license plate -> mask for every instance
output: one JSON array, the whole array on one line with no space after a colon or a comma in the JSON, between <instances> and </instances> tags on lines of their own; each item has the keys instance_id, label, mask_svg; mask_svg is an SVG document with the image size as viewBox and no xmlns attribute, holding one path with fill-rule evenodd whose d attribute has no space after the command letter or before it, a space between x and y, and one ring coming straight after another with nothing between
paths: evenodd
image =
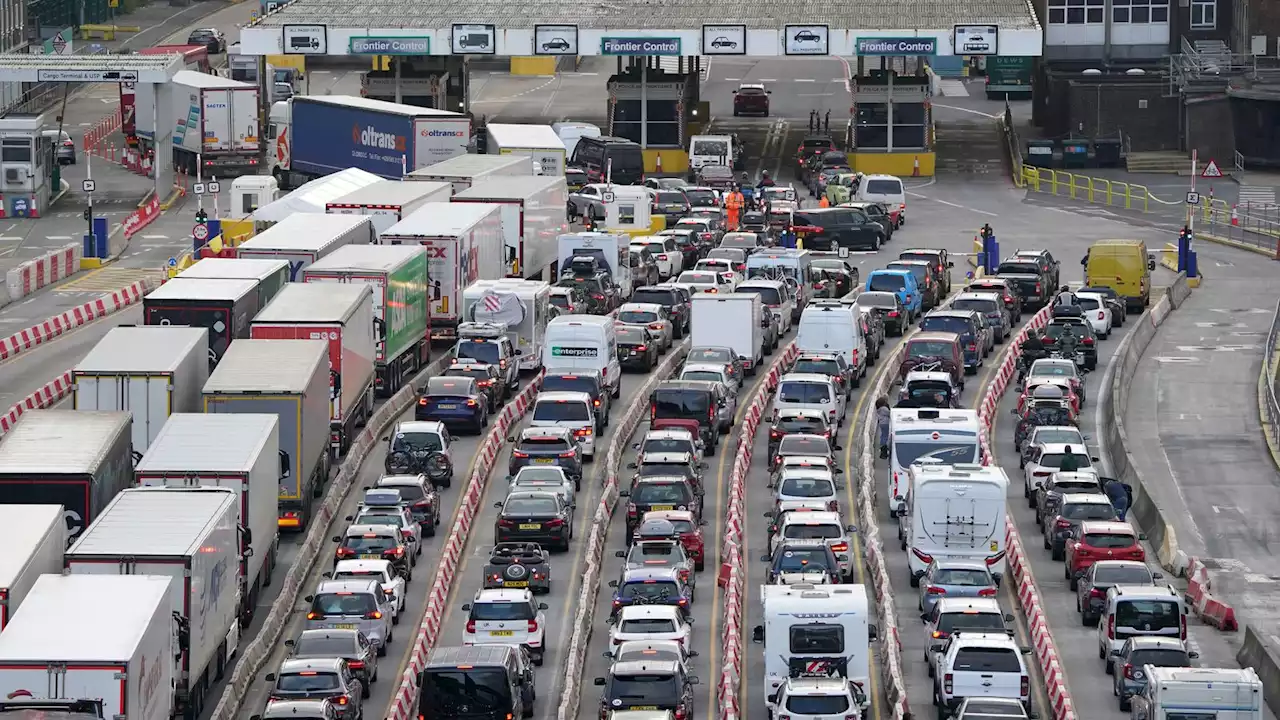
<instances>
[{"instance_id":1,"label":"license plate","mask_svg":"<svg viewBox=\"0 0 1280 720\"><path fill-rule=\"evenodd\" d=\"M357 629L355 624L345 624L332 624L328 626L332 629L350 629L352 630Z\"/></svg>"},{"instance_id":2,"label":"license plate","mask_svg":"<svg viewBox=\"0 0 1280 720\"><path fill-rule=\"evenodd\" d=\"M441 404L436 406L439 409L446 410L450 410L457 409L458 406L455 404Z\"/></svg>"},{"instance_id":3,"label":"license plate","mask_svg":"<svg viewBox=\"0 0 1280 720\"><path fill-rule=\"evenodd\" d=\"M382 554L360 554L359 557L361 559L365 559L378 560L382 559Z\"/></svg>"},{"instance_id":4,"label":"license plate","mask_svg":"<svg viewBox=\"0 0 1280 720\"><path fill-rule=\"evenodd\" d=\"M658 706L648 705L633 705L628 709L635 711L654 711L658 710Z\"/></svg>"},{"instance_id":5,"label":"license plate","mask_svg":"<svg viewBox=\"0 0 1280 720\"><path fill-rule=\"evenodd\" d=\"M513 630L495 630L489 632L489 635L495 637L509 637L513 636Z\"/></svg>"},{"instance_id":6,"label":"license plate","mask_svg":"<svg viewBox=\"0 0 1280 720\"><path fill-rule=\"evenodd\" d=\"M528 581L503 581L503 587L510 588L523 588L530 586Z\"/></svg>"},{"instance_id":7,"label":"license plate","mask_svg":"<svg viewBox=\"0 0 1280 720\"><path fill-rule=\"evenodd\" d=\"M670 511L676 509L671 505L654 505L649 508L653 511Z\"/></svg>"},{"instance_id":8,"label":"license plate","mask_svg":"<svg viewBox=\"0 0 1280 720\"><path fill-rule=\"evenodd\" d=\"M525 523L519 525L519 530L537 530L541 529L541 523Z\"/></svg>"},{"instance_id":9,"label":"license plate","mask_svg":"<svg viewBox=\"0 0 1280 720\"><path fill-rule=\"evenodd\" d=\"M533 464L546 465L550 465L555 463L555 459L551 458L533 458Z\"/></svg>"},{"instance_id":10,"label":"license plate","mask_svg":"<svg viewBox=\"0 0 1280 720\"><path fill-rule=\"evenodd\" d=\"M1077 352L1076 355L1076 362L1081 363L1085 362L1085 356L1083 352Z\"/></svg>"}]
</instances>

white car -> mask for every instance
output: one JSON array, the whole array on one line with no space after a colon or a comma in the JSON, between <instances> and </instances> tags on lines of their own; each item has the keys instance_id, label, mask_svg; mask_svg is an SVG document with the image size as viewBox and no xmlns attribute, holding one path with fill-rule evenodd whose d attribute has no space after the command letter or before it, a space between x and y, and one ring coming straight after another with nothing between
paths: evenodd
<instances>
[{"instance_id":1,"label":"white car","mask_svg":"<svg viewBox=\"0 0 1280 720\"><path fill-rule=\"evenodd\" d=\"M632 449L636 450L642 453L653 452L688 452L699 458L704 455L704 446L700 438L686 429L672 428L663 430L651 430L646 432L642 441L632 445Z\"/></svg>"},{"instance_id":2,"label":"white car","mask_svg":"<svg viewBox=\"0 0 1280 720\"><path fill-rule=\"evenodd\" d=\"M617 323L621 325L639 327L646 327L658 337L660 342L660 352L665 352L672 347L674 340L674 326L665 307L654 303L625 303L618 308L617 315Z\"/></svg>"},{"instance_id":3,"label":"white car","mask_svg":"<svg viewBox=\"0 0 1280 720\"><path fill-rule=\"evenodd\" d=\"M814 462L813 467L800 467L785 463L769 486L773 490L775 501L781 503L792 501L820 504L821 509L834 512L839 512L838 484L833 473L822 464L820 458L813 458ZM793 461L800 459L794 457L786 460Z\"/></svg>"},{"instance_id":4,"label":"white car","mask_svg":"<svg viewBox=\"0 0 1280 720\"><path fill-rule=\"evenodd\" d=\"M1076 298L1083 311L1085 319L1089 322L1096 335L1102 339L1108 338L1111 331L1113 322L1112 311L1106 301L1106 296L1099 293L1075 291Z\"/></svg>"},{"instance_id":5,"label":"white car","mask_svg":"<svg viewBox=\"0 0 1280 720\"><path fill-rule=\"evenodd\" d=\"M334 580L354 580L373 579L378 581L385 592L393 597L393 623L398 624L400 620L400 614L405 608L407 596L407 584L405 578L398 574L390 560L342 560L337 563L333 571L325 575Z\"/></svg>"},{"instance_id":6,"label":"white car","mask_svg":"<svg viewBox=\"0 0 1280 720\"><path fill-rule=\"evenodd\" d=\"M693 270L703 271L718 272L724 280L732 283L735 287L744 280L741 275L735 270L733 261L723 258L709 257L699 260L694 266Z\"/></svg>"},{"instance_id":7,"label":"white car","mask_svg":"<svg viewBox=\"0 0 1280 720\"><path fill-rule=\"evenodd\" d=\"M1084 446L1091 436L1081 432L1076 426L1057 426L1047 425L1035 427L1023 445L1028 450L1037 444L1058 443ZM1020 456L1020 468L1025 467L1025 458Z\"/></svg>"},{"instance_id":8,"label":"white car","mask_svg":"<svg viewBox=\"0 0 1280 720\"><path fill-rule=\"evenodd\" d=\"M849 680L837 677L801 677L787 679L775 696L776 700L770 708L769 716L776 718L786 717L792 720L823 720L836 717L859 717L862 704L866 702L866 697L855 698Z\"/></svg>"},{"instance_id":9,"label":"white car","mask_svg":"<svg viewBox=\"0 0 1280 720\"><path fill-rule=\"evenodd\" d=\"M659 272L659 279L664 280L678 275L683 269L683 254L678 250L674 238L670 236L645 236L634 239L630 244L631 249L645 248L649 249L657 264Z\"/></svg>"},{"instance_id":10,"label":"white car","mask_svg":"<svg viewBox=\"0 0 1280 720\"><path fill-rule=\"evenodd\" d=\"M772 410L775 417L781 410L806 410L823 414L831 425L839 427L844 421L846 396L836 386L831 376L817 373L789 373L780 379L777 392L773 402Z\"/></svg>"},{"instance_id":11,"label":"white car","mask_svg":"<svg viewBox=\"0 0 1280 720\"><path fill-rule=\"evenodd\" d=\"M535 665L541 666L544 660L545 646L546 617L544 611L549 607L544 603L536 603L532 592L528 589L490 589L477 591L471 604L462 605L462 610L468 613L463 639L464 646L483 645L502 645L523 647L527 649Z\"/></svg>"},{"instance_id":12,"label":"white car","mask_svg":"<svg viewBox=\"0 0 1280 720\"><path fill-rule=\"evenodd\" d=\"M687 287L692 293L732 293L736 287L736 280L727 278L719 272L706 270L689 270L681 273L675 282L679 285Z\"/></svg>"},{"instance_id":13,"label":"white car","mask_svg":"<svg viewBox=\"0 0 1280 720\"><path fill-rule=\"evenodd\" d=\"M1094 471L1092 463L1096 458L1089 457L1087 446L1061 443L1040 443L1029 447L1023 468L1024 476L1024 497L1028 499L1030 508L1035 506L1035 491L1054 473L1060 470L1063 458L1069 453L1078 459L1078 471Z\"/></svg>"},{"instance_id":14,"label":"white car","mask_svg":"<svg viewBox=\"0 0 1280 720\"><path fill-rule=\"evenodd\" d=\"M641 640L673 640L686 648L692 647L691 632L692 619L686 619L682 608L666 605L635 605L623 607L617 615L609 619L611 645L617 647L628 641Z\"/></svg>"},{"instance_id":15,"label":"white car","mask_svg":"<svg viewBox=\"0 0 1280 720\"><path fill-rule=\"evenodd\" d=\"M770 539L770 554L776 551L779 545L790 540L822 540L832 549L843 576L848 582L852 578L854 570L851 546L848 534L855 531L854 526L844 524L839 512L823 511L798 510L783 513L780 517L773 517L777 530Z\"/></svg>"},{"instance_id":16,"label":"white car","mask_svg":"<svg viewBox=\"0 0 1280 720\"><path fill-rule=\"evenodd\" d=\"M548 465L529 465L520 468L515 475L508 478L509 484L509 493L525 491L534 492L552 492L560 496L567 505L575 502L575 484L560 467Z\"/></svg>"},{"instance_id":17,"label":"white car","mask_svg":"<svg viewBox=\"0 0 1280 720\"><path fill-rule=\"evenodd\" d=\"M679 642L672 640L630 640L622 643L605 652L605 656L613 662L642 661L655 661L659 662L672 661L680 663L688 673L690 660L698 656L698 652L690 650Z\"/></svg>"},{"instance_id":18,"label":"white car","mask_svg":"<svg viewBox=\"0 0 1280 720\"><path fill-rule=\"evenodd\" d=\"M762 278L752 278L741 283L735 288L735 292L741 293L748 292L761 295L763 301L779 320L780 333L785 335L791 331L793 326L794 292L784 282Z\"/></svg>"},{"instance_id":19,"label":"white car","mask_svg":"<svg viewBox=\"0 0 1280 720\"><path fill-rule=\"evenodd\" d=\"M529 426L536 428L544 428L553 427L566 429L575 436L587 461L594 460L596 447L595 436L595 429L597 425L594 405L590 395L582 392L559 391L541 392L536 396Z\"/></svg>"}]
</instances>

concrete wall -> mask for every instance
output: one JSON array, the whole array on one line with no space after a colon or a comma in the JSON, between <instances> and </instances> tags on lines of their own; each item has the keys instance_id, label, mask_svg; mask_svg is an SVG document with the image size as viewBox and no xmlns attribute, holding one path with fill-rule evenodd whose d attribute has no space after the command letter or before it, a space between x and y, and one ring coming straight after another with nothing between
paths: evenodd
<instances>
[{"instance_id":1,"label":"concrete wall","mask_svg":"<svg viewBox=\"0 0 1280 720\"><path fill-rule=\"evenodd\" d=\"M1179 149L1180 100L1176 97L1164 97L1168 81L1158 77L1131 80L1123 76L1104 76L1095 81L1081 78L1079 74L1063 75L1049 73L1044 107L1037 107L1037 119L1041 120L1048 136L1082 135L1088 137L1114 136L1120 131L1130 137L1133 151Z\"/></svg>"},{"instance_id":2,"label":"concrete wall","mask_svg":"<svg viewBox=\"0 0 1280 720\"><path fill-rule=\"evenodd\" d=\"M1203 97L1188 97L1185 106L1185 149L1189 151L1193 149L1198 150L1199 157L1220 158L1233 157L1236 149L1235 135L1230 103L1225 94Z\"/></svg>"},{"instance_id":3,"label":"concrete wall","mask_svg":"<svg viewBox=\"0 0 1280 720\"><path fill-rule=\"evenodd\" d=\"M1240 2L1247 2L1249 27L1248 35L1267 35L1267 40L1266 54L1274 57L1280 53L1280 4L1272 0L1236 0Z\"/></svg>"}]
</instances>

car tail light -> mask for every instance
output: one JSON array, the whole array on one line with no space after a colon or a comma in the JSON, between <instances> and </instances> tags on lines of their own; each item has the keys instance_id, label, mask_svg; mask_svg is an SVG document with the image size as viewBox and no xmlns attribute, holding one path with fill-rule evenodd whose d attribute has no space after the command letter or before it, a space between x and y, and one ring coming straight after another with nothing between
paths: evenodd
<instances>
[{"instance_id":1,"label":"car tail light","mask_svg":"<svg viewBox=\"0 0 1280 720\"><path fill-rule=\"evenodd\" d=\"M1180 615L1180 639L1186 640L1187 635L1187 620L1186 615Z\"/></svg>"},{"instance_id":2,"label":"car tail light","mask_svg":"<svg viewBox=\"0 0 1280 720\"><path fill-rule=\"evenodd\" d=\"M633 503L629 503L627 507L627 511L629 516L634 517L637 513L637 506Z\"/></svg>"},{"instance_id":3,"label":"car tail light","mask_svg":"<svg viewBox=\"0 0 1280 720\"><path fill-rule=\"evenodd\" d=\"M977 345L975 344L972 344L968 345L967 350L972 352L977 350Z\"/></svg>"},{"instance_id":4,"label":"car tail light","mask_svg":"<svg viewBox=\"0 0 1280 720\"><path fill-rule=\"evenodd\" d=\"M574 431L574 435L578 437L585 437L590 436L594 433L591 428L579 428Z\"/></svg>"},{"instance_id":5,"label":"car tail light","mask_svg":"<svg viewBox=\"0 0 1280 720\"><path fill-rule=\"evenodd\" d=\"M349 557L353 557L356 555L355 551L349 548L341 547L337 548L335 553L338 558Z\"/></svg>"},{"instance_id":6,"label":"car tail light","mask_svg":"<svg viewBox=\"0 0 1280 720\"><path fill-rule=\"evenodd\" d=\"M533 633L537 632L539 628L539 622L535 619L530 619L527 623L527 630L529 633Z\"/></svg>"},{"instance_id":7,"label":"car tail light","mask_svg":"<svg viewBox=\"0 0 1280 720\"><path fill-rule=\"evenodd\" d=\"M421 406L426 406L428 403L427 398L424 397L419 399L418 404Z\"/></svg>"},{"instance_id":8,"label":"car tail light","mask_svg":"<svg viewBox=\"0 0 1280 720\"><path fill-rule=\"evenodd\" d=\"M1014 300L1013 296L1006 294L1003 297L1005 303L1011 304L1015 301Z\"/></svg>"},{"instance_id":9,"label":"car tail light","mask_svg":"<svg viewBox=\"0 0 1280 720\"><path fill-rule=\"evenodd\" d=\"M469 619L466 624L466 632L473 635L476 631L476 624L475 620L471 620Z\"/></svg>"},{"instance_id":10,"label":"car tail light","mask_svg":"<svg viewBox=\"0 0 1280 720\"><path fill-rule=\"evenodd\" d=\"M838 501L834 500L830 500L827 505L828 511L834 512L838 512L839 508Z\"/></svg>"},{"instance_id":11,"label":"car tail light","mask_svg":"<svg viewBox=\"0 0 1280 720\"><path fill-rule=\"evenodd\" d=\"M597 408L601 406L601 402L598 398L593 401L593 405Z\"/></svg>"},{"instance_id":12,"label":"car tail light","mask_svg":"<svg viewBox=\"0 0 1280 720\"><path fill-rule=\"evenodd\" d=\"M349 701L349 696L343 695L336 698L336 703L341 706L346 706Z\"/></svg>"},{"instance_id":13,"label":"car tail light","mask_svg":"<svg viewBox=\"0 0 1280 720\"><path fill-rule=\"evenodd\" d=\"M555 518L546 522L547 528L558 528L564 525L564 519Z\"/></svg>"},{"instance_id":14,"label":"car tail light","mask_svg":"<svg viewBox=\"0 0 1280 720\"><path fill-rule=\"evenodd\" d=\"M1024 697L1029 695L1029 677L1026 675L1022 675L1020 679L1020 696Z\"/></svg>"},{"instance_id":15,"label":"car tail light","mask_svg":"<svg viewBox=\"0 0 1280 720\"><path fill-rule=\"evenodd\" d=\"M1114 640L1115 638L1115 618L1114 614L1108 615L1107 636L1108 638Z\"/></svg>"},{"instance_id":16,"label":"car tail light","mask_svg":"<svg viewBox=\"0 0 1280 720\"><path fill-rule=\"evenodd\" d=\"M848 543L842 542L831 545L832 552L847 552L849 547Z\"/></svg>"},{"instance_id":17,"label":"car tail light","mask_svg":"<svg viewBox=\"0 0 1280 720\"><path fill-rule=\"evenodd\" d=\"M1134 667L1130 664L1125 664L1123 668L1123 677L1130 680L1134 680Z\"/></svg>"},{"instance_id":18,"label":"car tail light","mask_svg":"<svg viewBox=\"0 0 1280 720\"><path fill-rule=\"evenodd\" d=\"M941 587L935 586L929 586L926 590L926 594L933 595L947 595L946 589Z\"/></svg>"},{"instance_id":19,"label":"car tail light","mask_svg":"<svg viewBox=\"0 0 1280 720\"><path fill-rule=\"evenodd\" d=\"M674 716L676 720L685 720L688 716L685 706L682 704L675 709Z\"/></svg>"},{"instance_id":20,"label":"car tail light","mask_svg":"<svg viewBox=\"0 0 1280 720\"><path fill-rule=\"evenodd\" d=\"M1060 518L1055 521L1055 529L1070 529L1071 525L1070 521L1065 519Z\"/></svg>"},{"instance_id":21,"label":"car tail light","mask_svg":"<svg viewBox=\"0 0 1280 720\"><path fill-rule=\"evenodd\" d=\"M483 387L487 387L493 384L493 380L483 380L478 382L478 386Z\"/></svg>"},{"instance_id":22,"label":"car tail light","mask_svg":"<svg viewBox=\"0 0 1280 720\"><path fill-rule=\"evenodd\" d=\"M637 346L636 350L640 352L644 352L647 351L647 345L639 345L641 346Z\"/></svg>"},{"instance_id":23,"label":"car tail light","mask_svg":"<svg viewBox=\"0 0 1280 720\"><path fill-rule=\"evenodd\" d=\"M1094 339L1091 337L1087 337L1083 339L1083 344L1087 346L1092 346L1094 343Z\"/></svg>"},{"instance_id":24,"label":"car tail light","mask_svg":"<svg viewBox=\"0 0 1280 720\"><path fill-rule=\"evenodd\" d=\"M348 661L348 667L354 670L359 670L364 669L365 663L361 661Z\"/></svg>"},{"instance_id":25,"label":"car tail light","mask_svg":"<svg viewBox=\"0 0 1280 720\"><path fill-rule=\"evenodd\" d=\"M383 556L390 555L396 557L402 557L404 554L404 549L400 547L389 549L383 552Z\"/></svg>"},{"instance_id":26,"label":"car tail light","mask_svg":"<svg viewBox=\"0 0 1280 720\"><path fill-rule=\"evenodd\" d=\"M518 450L512 450L512 456L516 458L527 458L529 457L528 453Z\"/></svg>"},{"instance_id":27,"label":"car tail light","mask_svg":"<svg viewBox=\"0 0 1280 720\"><path fill-rule=\"evenodd\" d=\"M473 399L468 399L465 404L469 407L475 407L479 404Z\"/></svg>"},{"instance_id":28,"label":"car tail light","mask_svg":"<svg viewBox=\"0 0 1280 720\"><path fill-rule=\"evenodd\" d=\"M659 330L659 331L663 329L663 325L660 323L652 323L648 325L649 329L655 330Z\"/></svg>"},{"instance_id":29,"label":"car tail light","mask_svg":"<svg viewBox=\"0 0 1280 720\"><path fill-rule=\"evenodd\" d=\"M323 614L312 611L307 613L306 620L316 620L325 618Z\"/></svg>"},{"instance_id":30,"label":"car tail light","mask_svg":"<svg viewBox=\"0 0 1280 720\"><path fill-rule=\"evenodd\" d=\"M887 317L893 318L897 318L900 314L895 310L887 313Z\"/></svg>"},{"instance_id":31,"label":"car tail light","mask_svg":"<svg viewBox=\"0 0 1280 720\"><path fill-rule=\"evenodd\" d=\"M499 527L508 529L512 528L516 524L512 521L507 519L499 519L497 523Z\"/></svg>"},{"instance_id":32,"label":"car tail light","mask_svg":"<svg viewBox=\"0 0 1280 720\"><path fill-rule=\"evenodd\" d=\"M949 638L950 633L946 631L940 631L936 630L931 633L932 639L945 639Z\"/></svg>"},{"instance_id":33,"label":"car tail light","mask_svg":"<svg viewBox=\"0 0 1280 720\"><path fill-rule=\"evenodd\" d=\"M1103 320L1105 319L1105 315L1103 311L1099 311L1097 317L1098 320Z\"/></svg>"},{"instance_id":34,"label":"car tail light","mask_svg":"<svg viewBox=\"0 0 1280 720\"><path fill-rule=\"evenodd\" d=\"M777 439L782 437L783 433L779 431L775 430L770 430L770 439ZM779 456L776 460L778 462L782 461Z\"/></svg>"},{"instance_id":35,"label":"car tail light","mask_svg":"<svg viewBox=\"0 0 1280 720\"><path fill-rule=\"evenodd\" d=\"M656 256L656 260L666 261L669 259L667 254L663 253Z\"/></svg>"},{"instance_id":36,"label":"car tail light","mask_svg":"<svg viewBox=\"0 0 1280 720\"><path fill-rule=\"evenodd\" d=\"M978 597L995 597L998 593L997 589L993 588L984 588L978 592Z\"/></svg>"},{"instance_id":37,"label":"car tail light","mask_svg":"<svg viewBox=\"0 0 1280 720\"><path fill-rule=\"evenodd\" d=\"M1089 593L1089 598L1097 598L1101 599L1106 597L1106 592L1098 588L1092 588Z\"/></svg>"},{"instance_id":38,"label":"car tail light","mask_svg":"<svg viewBox=\"0 0 1280 720\"><path fill-rule=\"evenodd\" d=\"M597 300L602 300L604 299L604 295L602 294L596 293L592 295L592 297Z\"/></svg>"},{"instance_id":39,"label":"car tail light","mask_svg":"<svg viewBox=\"0 0 1280 720\"><path fill-rule=\"evenodd\" d=\"M899 206L899 210L905 210L905 203L901 203Z\"/></svg>"},{"instance_id":40,"label":"car tail light","mask_svg":"<svg viewBox=\"0 0 1280 720\"><path fill-rule=\"evenodd\" d=\"M367 619L373 619L375 620L382 619L382 613L379 611L373 611L366 614L365 617Z\"/></svg>"},{"instance_id":41,"label":"car tail light","mask_svg":"<svg viewBox=\"0 0 1280 720\"><path fill-rule=\"evenodd\" d=\"M1002 550L990 556L985 559L985 564L990 567L995 565L1002 561L1005 557L1006 553Z\"/></svg>"},{"instance_id":42,"label":"car tail light","mask_svg":"<svg viewBox=\"0 0 1280 720\"><path fill-rule=\"evenodd\" d=\"M954 679L953 674L948 673L944 675L944 692L950 695L953 691L953 687Z\"/></svg>"},{"instance_id":43,"label":"car tail light","mask_svg":"<svg viewBox=\"0 0 1280 720\"><path fill-rule=\"evenodd\" d=\"M912 548L912 552L922 563L929 564L933 562L933 557L930 555L922 552L916 548Z\"/></svg>"},{"instance_id":44,"label":"car tail light","mask_svg":"<svg viewBox=\"0 0 1280 720\"><path fill-rule=\"evenodd\" d=\"M1038 293L1042 292L1042 287L1041 283L1037 282L1035 286L1035 292Z\"/></svg>"},{"instance_id":45,"label":"car tail light","mask_svg":"<svg viewBox=\"0 0 1280 720\"><path fill-rule=\"evenodd\" d=\"M567 451L559 454L558 457L565 458L572 458L576 455L575 451Z\"/></svg>"}]
</instances>

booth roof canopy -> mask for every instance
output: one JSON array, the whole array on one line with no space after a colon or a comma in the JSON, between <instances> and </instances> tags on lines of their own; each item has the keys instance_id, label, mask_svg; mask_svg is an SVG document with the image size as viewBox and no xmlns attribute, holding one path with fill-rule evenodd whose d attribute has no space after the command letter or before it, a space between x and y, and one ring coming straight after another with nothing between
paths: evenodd
<instances>
[{"instance_id":1,"label":"booth roof canopy","mask_svg":"<svg viewBox=\"0 0 1280 720\"><path fill-rule=\"evenodd\" d=\"M279 222L294 214L324 214L328 203L362 188L383 181L381 177L357 168L350 168L309 182L279 199L257 209L251 216L254 221L263 222Z\"/></svg>"},{"instance_id":2,"label":"booth roof canopy","mask_svg":"<svg viewBox=\"0 0 1280 720\"><path fill-rule=\"evenodd\" d=\"M518 3L494 0L459 3L454 0L365 0L359 4L340 0L295 0L254 23L256 27L276 27L293 24L318 24L336 28L399 28L425 30L446 29L455 24L494 24L498 30L531 28L536 24L572 24L582 29L699 30L703 24L745 25L752 29L782 30L784 25L824 24L837 29L867 28L868 36L917 29L948 30L955 25L996 24L1003 29L1039 29L1026 0L882 0L872 3L849 3L812 0L759 0L753 3L730 0L534 0Z\"/></svg>"}]
</instances>

